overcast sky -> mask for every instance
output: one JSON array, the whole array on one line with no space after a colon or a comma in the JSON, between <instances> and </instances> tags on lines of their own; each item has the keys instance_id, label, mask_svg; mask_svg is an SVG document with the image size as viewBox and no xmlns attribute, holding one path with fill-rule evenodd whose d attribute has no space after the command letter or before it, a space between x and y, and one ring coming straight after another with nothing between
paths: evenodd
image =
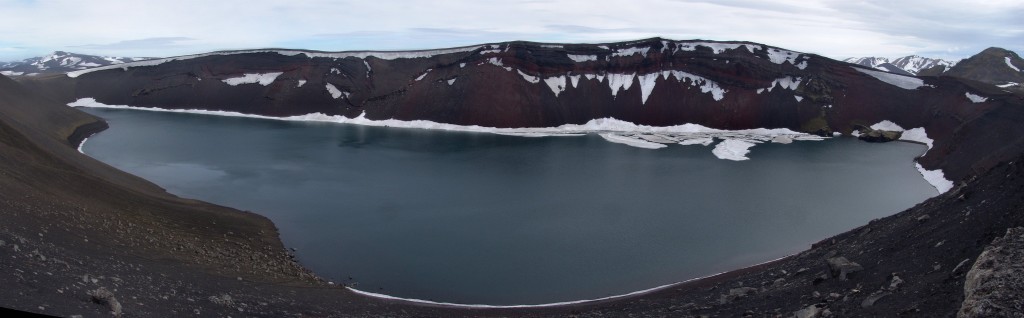
<instances>
[{"instance_id":1,"label":"overcast sky","mask_svg":"<svg viewBox=\"0 0 1024 318\"><path fill-rule=\"evenodd\" d=\"M1024 52L1024 0L909 0L777 1L743 0L704 1L688 0L561 0L557 1L523 0L348 1L190 0L159 1L81 0L0 0L0 61L16 60L60 50L100 55L161 57L230 49L277 47L331 51L425 49L515 40L550 42L592 43L636 39L658 36L674 39L745 40L838 58L857 56L895 57L912 54L945 58L965 58L991 45Z\"/></svg>"}]
</instances>

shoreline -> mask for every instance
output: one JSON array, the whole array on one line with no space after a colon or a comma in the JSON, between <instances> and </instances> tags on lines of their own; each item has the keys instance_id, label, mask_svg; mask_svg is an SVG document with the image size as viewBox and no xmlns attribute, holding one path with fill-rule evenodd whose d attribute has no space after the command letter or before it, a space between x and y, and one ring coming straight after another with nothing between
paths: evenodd
<instances>
[{"instance_id":1,"label":"shoreline","mask_svg":"<svg viewBox=\"0 0 1024 318\"><path fill-rule=\"evenodd\" d=\"M476 304L465 304L433 301L413 298L406 298L377 293L363 291L346 286L345 289L360 295L372 298L413 304L453 308L476 309L518 309L564 307L578 305L586 305L625 299L632 297L641 296L672 288L682 287L691 284L708 283L727 278L732 274L745 272L780 262L799 254L795 253L759 263L713 274L694 278L627 293L599 298L526 305L498 305Z\"/></svg>"},{"instance_id":2,"label":"shoreline","mask_svg":"<svg viewBox=\"0 0 1024 318\"><path fill-rule=\"evenodd\" d=\"M371 298L420 305L472 309L503 309L560 307L592 304L619 300L639 296L646 295L667 289L680 287L692 284L700 284L728 278L729 274L749 271L784 260L799 253L782 256L774 259L737 268L726 270L716 273L675 282L622 294L590 299L586 299L537 304L497 305L483 304L467 304L399 297L380 293L369 292L342 285L338 286L353 293ZM148 108L125 106L116 106L104 105L109 107L97 106L84 106L94 108L124 109L163 112L185 113L205 115L236 116L232 114L227 115L216 113L211 114L207 111L195 112L187 110L171 110L156 108ZM277 120L291 120L291 119L257 115L240 114L236 117ZM77 148L80 150L89 137L85 137ZM922 143L909 140L897 140L917 144ZM557 134L554 136L576 136L572 134ZM536 137L536 135L528 135L523 137ZM513 136L519 136L514 134L507 134Z\"/></svg>"}]
</instances>

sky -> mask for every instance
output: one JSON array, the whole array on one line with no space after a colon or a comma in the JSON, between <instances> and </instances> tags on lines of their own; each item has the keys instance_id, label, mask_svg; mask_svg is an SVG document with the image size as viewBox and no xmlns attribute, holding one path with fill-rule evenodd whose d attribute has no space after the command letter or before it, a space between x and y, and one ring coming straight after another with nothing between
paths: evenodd
<instances>
[{"instance_id":1,"label":"sky","mask_svg":"<svg viewBox=\"0 0 1024 318\"><path fill-rule=\"evenodd\" d=\"M694 39L751 41L839 59L862 56L896 57L914 54L947 59L966 58L992 45L1024 53L1024 0L907 0L779 1L757 0L557 0L450 0L416 1L380 0L368 1L332 0L277 1L263 0L134 0L0 0L0 61L14 61L58 50L108 56L164 57L231 49L286 48L330 51L430 49L517 40L565 43L597 43L631 40L658 36L678 40Z\"/></svg>"}]
</instances>

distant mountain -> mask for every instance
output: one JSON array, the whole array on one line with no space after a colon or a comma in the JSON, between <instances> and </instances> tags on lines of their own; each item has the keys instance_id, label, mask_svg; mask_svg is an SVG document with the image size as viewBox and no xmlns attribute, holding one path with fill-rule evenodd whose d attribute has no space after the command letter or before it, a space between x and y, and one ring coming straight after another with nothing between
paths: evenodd
<instances>
[{"instance_id":1,"label":"distant mountain","mask_svg":"<svg viewBox=\"0 0 1024 318\"><path fill-rule=\"evenodd\" d=\"M891 64L911 74L922 76L934 76L939 75L947 71L952 67L957 64L957 61L949 61L941 59L928 58L915 55L910 55L893 60Z\"/></svg>"},{"instance_id":2,"label":"distant mountain","mask_svg":"<svg viewBox=\"0 0 1024 318\"><path fill-rule=\"evenodd\" d=\"M850 63L864 66L887 72L903 75L914 75L914 74L906 71L890 63L888 59L883 57L861 57L859 58L848 58L842 61Z\"/></svg>"},{"instance_id":3,"label":"distant mountain","mask_svg":"<svg viewBox=\"0 0 1024 318\"><path fill-rule=\"evenodd\" d=\"M911 55L898 58L891 61L887 58L881 57L869 57L849 58L842 60L845 62L861 65L888 72L904 75L935 76L944 73L958 62L923 57L915 55Z\"/></svg>"},{"instance_id":4,"label":"distant mountain","mask_svg":"<svg viewBox=\"0 0 1024 318\"><path fill-rule=\"evenodd\" d=\"M993 47L985 50L957 64L944 74L945 75L969 79L992 84L1005 88L1014 88L1020 90L1024 90L1021 85L1024 84L1024 60L1015 52L1000 48Z\"/></svg>"},{"instance_id":5,"label":"distant mountain","mask_svg":"<svg viewBox=\"0 0 1024 318\"><path fill-rule=\"evenodd\" d=\"M81 70L91 68L144 60L150 58L120 57L115 57L99 56L80 54L61 51L57 51L45 56L36 57L14 62L0 62L0 74L8 76L14 76L36 74L63 73L71 71Z\"/></svg>"}]
</instances>

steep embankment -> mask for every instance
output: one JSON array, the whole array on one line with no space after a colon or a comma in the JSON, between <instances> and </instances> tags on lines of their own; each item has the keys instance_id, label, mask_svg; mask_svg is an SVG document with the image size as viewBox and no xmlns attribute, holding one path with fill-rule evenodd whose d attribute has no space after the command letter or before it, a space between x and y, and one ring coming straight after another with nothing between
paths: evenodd
<instances>
[{"instance_id":1,"label":"steep embankment","mask_svg":"<svg viewBox=\"0 0 1024 318\"><path fill-rule=\"evenodd\" d=\"M89 296L102 288L112 292L121 311L138 316L160 316L194 312L220 316L236 314L241 310L269 315L284 315L290 310L300 312L291 295L321 285L287 256L272 224L260 216L192 200L173 197L149 182L116 170L75 151L73 141L107 127L99 119L30 93L8 78L0 76L0 220L0 276L2 307L65 316L80 314L100 317L113 308L108 297L100 297L109 305L94 305ZM324 305L350 301L352 296L336 288L321 292ZM373 306L373 301L352 308ZM234 300L223 300L223 295L232 296Z\"/></svg>"},{"instance_id":2,"label":"steep embankment","mask_svg":"<svg viewBox=\"0 0 1024 318\"><path fill-rule=\"evenodd\" d=\"M441 50L408 52L346 52L334 53L281 50L230 51L122 64L69 73L67 77L57 76L25 80L27 85L65 102L88 97L105 104L176 109L198 108L274 116L287 116L319 113L372 119L427 120L443 123L497 127L550 127L610 117L639 124L661 126L691 123L722 129L783 128L826 135L836 132L847 133L888 119L907 129L922 127L935 146L920 162L928 170L942 169L950 180L959 180L970 172L947 162L977 162L977 153L960 151L954 138L991 143L973 135L953 135L963 125L1014 98L1008 93L983 87L973 87L953 78L916 78L884 73L821 57L749 42L675 41L656 39L598 45L561 45L513 42Z\"/></svg>"}]
</instances>

